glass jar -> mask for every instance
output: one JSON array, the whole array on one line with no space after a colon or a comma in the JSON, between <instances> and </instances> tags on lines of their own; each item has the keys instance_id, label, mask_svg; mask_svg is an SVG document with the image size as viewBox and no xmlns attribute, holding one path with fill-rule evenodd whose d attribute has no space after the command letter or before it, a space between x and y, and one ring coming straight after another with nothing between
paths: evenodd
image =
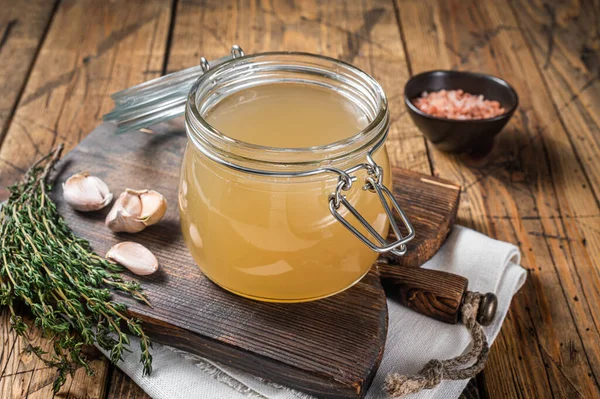
<instances>
[{"instance_id":1,"label":"glass jar","mask_svg":"<svg viewBox=\"0 0 600 399\"><path fill-rule=\"evenodd\" d=\"M381 87L372 77L352 66L331 58L301 53L264 53L237 57L205 72L196 82L189 93L185 113L186 130L189 139L182 166L179 199L182 231L187 245L202 272L216 284L239 295L263 301L284 302L302 302L330 296L355 284L369 271L379 253L390 251L402 255L406 249L405 243L415 235L413 229L388 189L391 185L390 164L384 144L389 128L389 115L386 97ZM238 140L224 134L207 122L207 116L217 104L241 90L274 84L287 85L298 84L315 86L336 92L360 110L368 120L365 128L351 137L327 144L302 148L267 147ZM397 239L393 243L386 242L390 221ZM394 208L405 227L403 233L392 216ZM280 129L285 134L285 123Z\"/></svg>"}]
</instances>

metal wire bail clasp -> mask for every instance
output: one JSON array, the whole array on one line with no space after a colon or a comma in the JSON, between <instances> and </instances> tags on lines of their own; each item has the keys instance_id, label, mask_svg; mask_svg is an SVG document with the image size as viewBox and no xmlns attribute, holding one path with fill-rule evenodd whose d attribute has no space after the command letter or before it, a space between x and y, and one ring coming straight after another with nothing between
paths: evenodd
<instances>
[{"instance_id":1,"label":"metal wire bail clasp","mask_svg":"<svg viewBox=\"0 0 600 399\"><path fill-rule=\"evenodd\" d=\"M230 49L231 59L237 59L235 58L243 57L245 54L241 47L238 45L234 44ZM205 57L201 57L200 60L200 65L203 73L207 72L210 68L210 66L209 62Z\"/></svg>"},{"instance_id":2,"label":"metal wire bail clasp","mask_svg":"<svg viewBox=\"0 0 600 399\"><path fill-rule=\"evenodd\" d=\"M395 255L403 255L407 252L406 243L413 239L415 235L414 228L389 189L383 183L383 169L375 163L370 152L367 156L367 163L356 166L341 173L335 192L330 196L329 207L332 215L365 244L374 251L378 253L390 252ZM390 243L377 232L351 204L342 193L351 189L353 182L358 179L350 174L362 168L366 169L367 176L363 190L377 194L385 211L397 240ZM359 231L340 214L339 210L343 205L378 242L374 242ZM389 205L388 201L392 204L408 233L404 237Z\"/></svg>"}]
</instances>

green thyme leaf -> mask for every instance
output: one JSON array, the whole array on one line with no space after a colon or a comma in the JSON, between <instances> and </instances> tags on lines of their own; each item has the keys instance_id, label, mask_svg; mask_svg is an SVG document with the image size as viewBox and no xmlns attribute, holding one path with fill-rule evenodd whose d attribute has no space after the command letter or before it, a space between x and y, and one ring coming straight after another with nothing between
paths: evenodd
<instances>
[{"instance_id":1,"label":"green thyme leaf","mask_svg":"<svg viewBox=\"0 0 600 399\"><path fill-rule=\"evenodd\" d=\"M56 368L57 374L53 387L56 393L64 383L68 375L72 375L77 368L84 367L89 375L93 372L82 350L83 346L96 343L110 354L110 359L115 363L122 359L124 351L128 351L129 334L139 337L142 353L140 361L143 365L145 374L150 374L152 358L150 352L151 342L142 329L140 320L128 317L126 305L112 301L111 289L121 291L140 301L150 305L137 282L123 280L119 273L124 269L107 261L93 252L87 241L76 236L66 224L48 194L51 189L49 174L61 155L64 146L60 145L30 168L20 183L9 187L10 197L0 210L0 306L8 306L12 330L28 343L26 350L40 358L47 366ZM16 305L23 306L33 317L33 322L52 342L52 351L46 352L29 342L27 325L15 310Z\"/></svg>"}]
</instances>

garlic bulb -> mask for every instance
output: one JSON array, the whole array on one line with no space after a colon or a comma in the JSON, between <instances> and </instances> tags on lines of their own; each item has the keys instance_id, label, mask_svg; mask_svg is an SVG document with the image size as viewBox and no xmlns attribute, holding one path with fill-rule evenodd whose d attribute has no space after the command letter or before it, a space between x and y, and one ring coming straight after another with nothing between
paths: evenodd
<instances>
[{"instance_id":1,"label":"garlic bulb","mask_svg":"<svg viewBox=\"0 0 600 399\"><path fill-rule=\"evenodd\" d=\"M158 261L152 252L142 245L134 242L122 242L115 245L107 252L106 257L109 261L120 264L125 267L133 273L137 275L148 275L157 271L158 267Z\"/></svg>"},{"instance_id":2,"label":"garlic bulb","mask_svg":"<svg viewBox=\"0 0 600 399\"><path fill-rule=\"evenodd\" d=\"M164 216L167 208L167 203L165 198L159 193L153 190L137 190L127 189L118 198L106 218L105 223L113 232L124 232L135 233L141 231L147 227L156 223Z\"/></svg>"},{"instance_id":3,"label":"garlic bulb","mask_svg":"<svg viewBox=\"0 0 600 399\"><path fill-rule=\"evenodd\" d=\"M90 176L88 172L82 172L69 177L63 185L63 195L65 202L75 209L81 211L93 211L101 209L108 205L112 201L113 196L108 187L102 180L94 176Z\"/></svg>"}]
</instances>

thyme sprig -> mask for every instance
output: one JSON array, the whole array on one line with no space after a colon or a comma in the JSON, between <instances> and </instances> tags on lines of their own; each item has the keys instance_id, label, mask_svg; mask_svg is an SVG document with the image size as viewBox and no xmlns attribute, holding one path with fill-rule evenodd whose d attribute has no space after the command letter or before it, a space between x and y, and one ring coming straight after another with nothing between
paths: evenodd
<instances>
[{"instance_id":1,"label":"thyme sprig","mask_svg":"<svg viewBox=\"0 0 600 399\"><path fill-rule=\"evenodd\" d=\"M56 368L58 373L53 388L56 393L66 380L68 374L72 374L79 367L84 367L89 375L93 372L82 350L85 345L96 343L110 354L110 360L115 363L121 360L130 343L126 331L140 338L141 358L145 374L150 374L152 358L150 353L151 343L137 319L128 316L126 306L113 300L110 290L118 290L128 294L139 301L149 304L138 282L124 280L119 274L123 269L119 266L108 262L93 252L87 241L76 236L58 213L56 206L48 194L51 189L48 176L60 157L64 146L60 145L32 166L21 181L9 188L10 196L0 211L0 305L8 307L12 329L28 343L27 350L41 359L46 365ZM28 309L33 317L33 322L51 341L53 349L47 352L40 347L32 344L27 334L28 326L15 310L19 303Z\"/></svg>"}]
</instances>

